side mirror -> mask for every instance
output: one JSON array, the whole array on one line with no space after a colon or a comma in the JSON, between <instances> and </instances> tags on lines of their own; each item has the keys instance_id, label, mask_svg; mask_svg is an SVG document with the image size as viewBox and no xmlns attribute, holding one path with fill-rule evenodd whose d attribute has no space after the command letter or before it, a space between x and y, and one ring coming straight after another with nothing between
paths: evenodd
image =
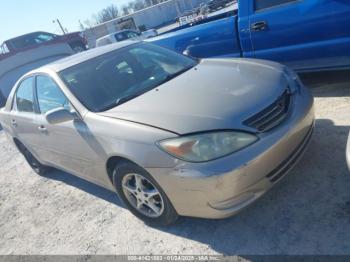
<instances>
[{"instance_id":1,"label":"side mirror","mask_svg":"<svg viewBox=\"0 0 350 262\"><path fill-rule=\"evenodd\" d=\"M184 50L182 54L186 56L192 57L191 56L191 54L189 49L185 49L187 50Z\"/></svg>"},{"instance_id":2,"label":"side mirror","mask_svg":"<svg viewBox=\"0 0 350 262\"><path fill-rule=\"evenodd\" d=\"M71 112L66 109L62 107L48 111L45 115L46 120L51 124L56 124L70 121L79 119L79 117L76 112Z\"/></svg>"}]
</instances>

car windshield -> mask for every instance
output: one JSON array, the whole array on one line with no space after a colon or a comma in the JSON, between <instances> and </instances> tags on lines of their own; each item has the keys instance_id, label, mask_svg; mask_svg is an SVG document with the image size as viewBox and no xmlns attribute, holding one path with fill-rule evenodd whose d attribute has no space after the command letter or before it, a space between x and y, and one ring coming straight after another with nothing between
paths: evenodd
<instances>
[{"instance_id":1,"label":"car windshield","mask_svg":"<svg viewBox=\"0 0 350 262\"><path fill-rule=\"evenodd\" d=\"M91 111L96 112L105 111L128 101L149 91L195 66L198 62L193 59L163 48L147 43L138 43L113 51L76 65L60 72L59 74L68 87L84 106Z\"/></svg>"}]
</instances>

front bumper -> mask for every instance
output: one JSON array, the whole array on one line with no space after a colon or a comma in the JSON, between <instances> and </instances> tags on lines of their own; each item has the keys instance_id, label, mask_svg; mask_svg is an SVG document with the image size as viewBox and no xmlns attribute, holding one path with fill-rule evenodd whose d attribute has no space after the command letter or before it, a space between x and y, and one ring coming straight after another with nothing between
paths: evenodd
<instances>
[{"instance_id":1,"label":"front bumper","mask_svg":"<svg viewBox=\"0 0 350 262\"><path fill-rule=\"evenodd\" d=\"M305 150L311 137L314 125L314 118L313 99L309 89L301 88L300 92L294 95L289 117L279 126L268 132L261 134L258 142L247 148L223 158L205 163L189 163L180 161L175 168L147 168L148 172L152 174L169 198L179 215L208 218L223 218L233 215L256 200L266 192L287 173L297 161Z\"/></svg>"}]
</instances>

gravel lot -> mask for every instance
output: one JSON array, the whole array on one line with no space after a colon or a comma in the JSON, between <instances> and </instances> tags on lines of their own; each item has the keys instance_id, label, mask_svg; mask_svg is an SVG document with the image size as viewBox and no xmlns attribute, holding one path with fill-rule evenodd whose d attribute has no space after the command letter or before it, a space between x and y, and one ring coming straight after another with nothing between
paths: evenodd
<instances>
[{"instance_id":1,"label":"gravel lot","mask_svg":"<svg viewBox=\"0 0 350 262\"><path fill-rule=\"evenodd\" d=\"M307 75L302 78L312 88L315 98L317 119L315 133L309 148L301 161L286 178L255 204L238 215L228 219L215 221L189 218L183 218L174 226L167 228L152 228L145 225L126 210L113 193L61 171L53 171L47 179L35 175L18 152L6 141L4 133L0 130L0 254L227 254L244 254L248 256L254 254L350 254L350 175L345 164L345 147L350 124L350 72L336 72Z\"/></svg>"}]
</instances>

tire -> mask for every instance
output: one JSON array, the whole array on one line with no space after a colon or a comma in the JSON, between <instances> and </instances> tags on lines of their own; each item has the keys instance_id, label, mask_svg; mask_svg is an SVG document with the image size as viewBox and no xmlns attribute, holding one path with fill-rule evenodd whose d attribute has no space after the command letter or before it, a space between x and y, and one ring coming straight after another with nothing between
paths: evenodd
<instances>
[{"instance_id":1,"label":"tire","mask_svg":"<svg viewBox=\"0 0 350 262\"><path fill-rule=\"evenodd\" d=\"M178 215L167 196L158 184L147 171L137 165L127 161L124 161L116 165L116 166L112 172L113 183L121 200L135 216L142 220L147 224L159 226L166 226L175 223L178 218ZM136 180L141 181L138 187ZM150 208L151 205L154 209Z\"/></svg>"},{"instance_id":2,"label":"tire","mask_svg":"<svg viewBox=\"0 0 350 262\"><path fill-rule=\"evenodd\" d=\"M72 50L76 53L78 53L82 52L86 50L86 48L83 44L79 43L76 43L71 45Z\"/></svg>"},{"instance_id":3,"label":"tire","mask_svg":"<svg viewBox=\"0 0 350 262\"><path fill-rule=\"evenodd\" d=\"M19 144L18 146L19 150L23 155L27 162L33 170L36 173L41 176L45 176L51 169L51 167L46 166L40 163L33 155L23 144Z\"/></svg>"}]
</instances>

